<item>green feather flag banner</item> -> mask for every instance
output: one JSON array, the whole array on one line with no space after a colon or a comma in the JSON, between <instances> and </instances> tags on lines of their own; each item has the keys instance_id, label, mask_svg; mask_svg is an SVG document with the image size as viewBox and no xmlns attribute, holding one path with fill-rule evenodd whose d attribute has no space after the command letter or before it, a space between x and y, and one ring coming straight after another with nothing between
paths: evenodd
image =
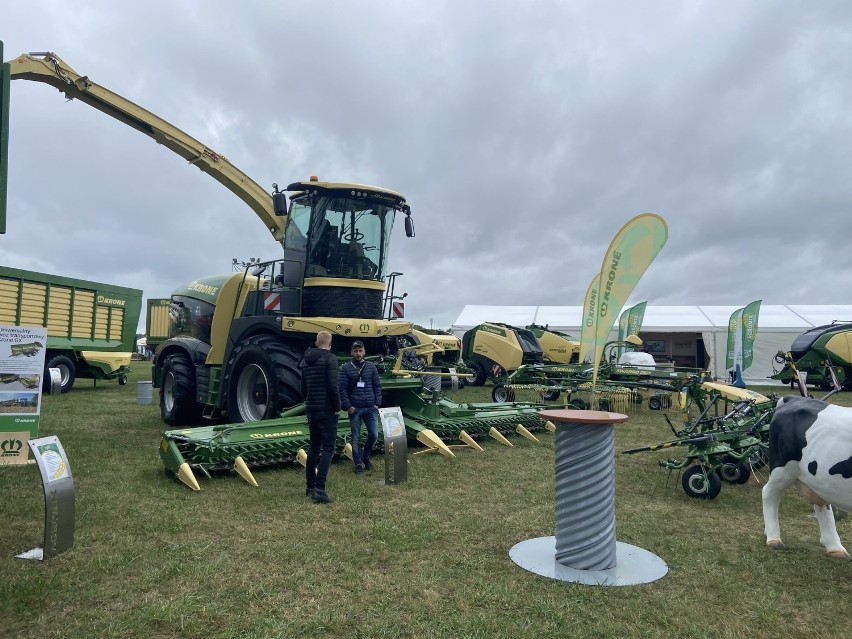
<instances>
[{"instance_id":1,"label":"green feather flag banner","mask_svg":"<svg viewBox=\"0 0 852 639\"><path fill-rule=\"evenodd\" d=\"M581 332L579 357L578 361L582 363L586 361L587 357L593 352L595 341L595 327L597 314L598 296L598 287L601 273L597 273L592 279L587 289L584 301L583 310L583 322Z\"/></svg>"},{"instance_id":2,"label":"green feather flag banner","mask_svg":"<svg viewBox=\"0 0 852 639\"><path fill-rule=\"evenodd\" d=\"M605 255L599 277L595 333L594 366L592 385L596 385L598 369L603 349L615 321L629 296L642 276L665 244L668 238L668 230L664 219L657 214L645 213L637 216L626 223L613 239Z\"/></svg>"},{"instance_id":3,"label":"green feather flag banner","mask_svg":"<svg viewBox=\"0 0 852 639\"><path fill-rule=\"evenodd\" d=\"M619 322L618 341L623 341L627 335L626 332L628 323L629 315L633 308L624 310L619 318Z\"/></svg>"},{"instance_id":4,"label":"green feather flag banner","mask_svg":"<svg viewBox=\"0 0 852 639\"><path fill-rule=\"evenodd\" d=\"M746 306L742 311L741 325L742 329L742 370L744 371L751 366L753 359L753 346L757 334L759 314L761 300L757 300Z\"/></svg>"},{"instance_id":5,"label":"green feather flag banner","mask_svg":"<svg viewBox=\"0 0 852 639\"><path fill-rule=\"evenodd\" d=\"M647 304L647 302L642 302L629 309L625 334L625 339L631 335L638 335L641 329Z\"/></svg>"}]
</instances>

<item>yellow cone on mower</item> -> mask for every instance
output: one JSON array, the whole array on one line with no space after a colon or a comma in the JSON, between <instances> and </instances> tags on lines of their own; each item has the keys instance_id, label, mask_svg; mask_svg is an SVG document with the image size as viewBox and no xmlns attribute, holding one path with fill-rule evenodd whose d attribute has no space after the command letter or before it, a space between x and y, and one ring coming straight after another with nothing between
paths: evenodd
<instances>
[{"instance_id":1,"label":"yellow cone on mower","mask_svg":"<svg viewBox=\"0 0 852 639\"><path fill-rule=\"evenodd\" d=\"M518 424L516 430L517 433L523 437L528 439L536 443L540 443L540 441L525 427L521 424Z\"/></svg>"},{"instance_id":2,"label":"yellow cone on mower","mask_svg":"<svg viewBox=\"0 0 852 639\"><path fill-rule=\"evenodd\" d=\"M513 444L506 439L496 428L497 427L492 427L489 432L489 436L495 439L499 442L509 447L513 447Z\"/></svg>"},{"instance_id":3,"label":"yellow cone on mower","mask_svg":"<svg viewBox=\"0 0 852 639\"><path fill-rule=\"evenodd\" d=\"M449 457L455 457L454 453L450 450L442 440L430 429L425 429L417 433L417 440L425 445L436 449L443 455Z\"/></svg>"},{"instance_id":4,"label":"yellow cone on mower","mask_svg":"<svg viewBox=\"0 0 852 639\"><path fill-rule=\"evenodd\" d=\"M301 465L306 468L307 454L304 449L300 448L297 452L296 458L297 462L301 464Z\"/></svg>"},{"instance_id":5,"label":"yellow cone on mower","mask_svg":"<svg viewBox=\"0 0 852 639\"><path fill-rule=\"evenodd\" d=\"M177 475L178 479L193 490L196 491L200 491L200 487L188 463L186 461L180 465Z\"/></svg>"},{"instance_id":6,"label":"yellow cone on mower","mask_svg":"<svg viewBox=\"0 0 852 639\"><path fill-rule=\"evenodd\" d=\"M469 446L480 452L484 452L484 449L465 431L461 429L459 436L460 440Z\"/></svg>"},{"instance_id":7,"label":"yellow cone on mower","mask_svg":"<svg viewBox=\"0 0 852 639\"><path fill-rule=\"evenodd\" d=\"M556 431L556 426L549 420L547 420L545 424L545 428L550 432L555 433Z\"/></svg>"},{"instance_id":8,"label":"yellow cone on mower","mask_svg":"<svg viewBox=\"0 0 852 639\"><path fill-rule=\"evenodd\" d=\"M234 470L253 487L258 487L258 485L250 470L244 461L241 456L236 456Z\"/></svg>"}]
</instances>

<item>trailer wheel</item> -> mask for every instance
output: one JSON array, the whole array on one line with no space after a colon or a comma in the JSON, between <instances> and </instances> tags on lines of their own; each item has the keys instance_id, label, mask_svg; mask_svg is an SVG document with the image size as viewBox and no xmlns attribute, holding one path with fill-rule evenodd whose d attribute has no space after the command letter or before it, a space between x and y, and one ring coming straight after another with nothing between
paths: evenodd
<instances>
[{"instance_id":1,"label":"trailer wheel","mask_svg":"<svg viewBox=\"0 0 852 639\"><path fill-rule=\"evenodd\" d=\"M295 349L271 335L258 335L246 339L235 348L227 364L227 412L231 423L259 421L278 417L283 409L291 407L302 401L301 389L301 374L298 367L300 356Z\"/></svg>"},{"instance_id":2,"label":"trailer wheel","mask_svg":"<svg viewBox=\"0 0 852 639\"><path fill-rule=\"evenodd\" d=\"M661 410L662 406L661 400L659 396L653 396L648 399L648 406L650 410Z\"/></svg>"},{"instance_id":3,"label":"trailer wheel","mask_svg":"<svg viewBox=\"0 0 852 639\"><path fill-rule=\"evenodd\" d=\"M198 420L200 412L195 400L196 388L193 366L188 357L182 353L176 353L166 357L163 365L162 380L160 391L160 403L161 417L164 422L173 426L180 426L193 423Z\"/></svg>"},{"instance_id":4,"label":"trailer wheel","mask_svg":"<svg viewBox=\"0 0 852 639\"><path fill-rule=\"evenodd\" d=\"M718 496L721 489L721 480L715 472L704 470L706 469L698 464L687 469L683 474L681 480L682 486L687 496L700 499L713 499Z\"/></svg>"},{"instance_id":5,"label":"trailer wheel","mask_svg":"<svg viewBox=\"0 0 852 639\"><path fill-rule=\"evenodd\" d=\"M123 374L122 374L118 376L117 380L119 385L126 385L127 381L127 376Z\"/></svg>"},{"instance_id":6,"label":"trailer wheel","mask_svg":"<svg viewBox=\"0 0 852 639\"><path fill-rule=\"evenodd\" d=\"M515 396L514 390L505 386L503 383L497 383L492 390L492 400L496 403L514 402Z\"/></svg>"},{"instance_id":7,"label":"trailer wheel","mask_svg":"<svg viewBox=\"0 0 852 639\"><path fill-rule=\"evenodd\" d=\"M45 365L45 371L43 389L44 392L50 392L50 377L48 369L53 368L59 369L61 380L61 393L67 393L72 387L76 378L76 368L74 362L68 357L64 355L55 355L48 360Z\"/></svg>"},{"instance_id":8,"label":"trailer wheel","mask_svg":"<svg viewBox=\"0 0 852 639\"><path fill-rule=\"evenodd\" d=\"M474 374L474 377L467 379L466 383L471 386L482 386L485 384L487 377L483 366L478 362L472 362L468 364L469 371Z\"/></svg>"},{"instance_id":9,"label":"trailer wheel","mask_svg":"<svg viewBox=\"0 0 852 639\"><path fill-rule=\"evenodd\" d=\"M737 460L733 457L729 455L725 455L721 458L722 464L718 470L718 473L721 479L732 484L746 484L751 475L751 468L747 460Z\"/></svg>"}]
</instances>

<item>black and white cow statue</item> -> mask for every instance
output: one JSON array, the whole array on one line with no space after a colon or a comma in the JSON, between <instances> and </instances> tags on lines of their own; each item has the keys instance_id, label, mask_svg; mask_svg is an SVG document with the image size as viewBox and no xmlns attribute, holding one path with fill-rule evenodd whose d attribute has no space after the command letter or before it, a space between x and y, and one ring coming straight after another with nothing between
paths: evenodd
<instances>
[{"instance_id":1,"label":"black and white cow statue","mask_svg":"<svg viewBox=\"0 0 852 639\"><path fill-rule=\"evenodd\" d=\"M783 549L778 516L779 501L787 488L796 483L803 497L812 504L820 530L820 541L830 556L848 559L852 558L843 546L837 533L832 506L852 511L852 408L837 406L812 398L788 396L781 399L769 427L769 457L771 469L769 479L762 491L763 511L767 544L774 549Z\"/></svg>"}]
</instances>

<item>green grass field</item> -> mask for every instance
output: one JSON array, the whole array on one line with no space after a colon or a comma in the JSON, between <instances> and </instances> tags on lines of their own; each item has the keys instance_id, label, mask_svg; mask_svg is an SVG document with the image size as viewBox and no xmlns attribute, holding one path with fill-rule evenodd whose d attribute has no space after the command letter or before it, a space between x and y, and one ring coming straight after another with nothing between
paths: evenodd
<instances>
[{"instance_id":1,"label":"green grass field","mask_svg":"<svg viewBox=\"0 0 852 639\"><path fill-rule=\"evenodd\" d=\"M584 586L541 578L514 565L508 550L519 541L554 534L553 435L542 433L540 445L515 437L513 449L488 441L485 452L460 451L454 461L435 455L411 456L408 482L391 487L378 484L384 475L381 460L370 474L355 476L347 459L332 466L328 489L337 502L327 507L305 499L301 466L255 472L260 488L252 488L236 475L199 478L203 491L195 493L165 474L156 452L164 428L156 405L136 404L136 381L151 378L147 363L136 363L128 385L83 380L67 395L44 398L41 435L58 435L69 457L77 494L76 536L72 550L47 562L21 561L14 555L42 544L44 499L36 466L0 468L0 637L256 638L267 637L755 637L844 637L852 591L852 563L825 557L808 505L792 492L782 503L782 532L789 551L773 552L764 545L760 497L762 474L740 486L725 485L717 500L688 499L676 478L658 467L657 459L678 456L678 449L616 457L617 538L655 553L669 565L669 575L648 585L618 588ZM642 408L616 429L616 451L671 439L661 414ZM488 401L491 386L459 392L465 401ZM852 524L848 518L837 525L846 546L852 548ZM841 393L832 402L852 406L852 393Z\"/></svg>"}]
</instances>

